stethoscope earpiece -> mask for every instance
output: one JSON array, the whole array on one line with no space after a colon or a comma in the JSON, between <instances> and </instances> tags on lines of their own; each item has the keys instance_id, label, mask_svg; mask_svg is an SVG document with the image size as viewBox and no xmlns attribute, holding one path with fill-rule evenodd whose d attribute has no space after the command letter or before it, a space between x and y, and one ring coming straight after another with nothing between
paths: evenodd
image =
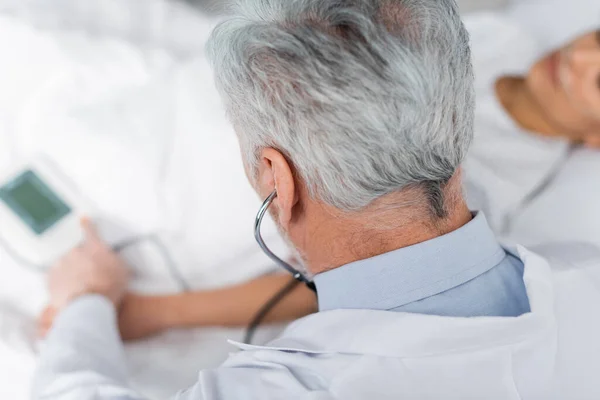
<instances>
[{"instance_id":1,"label":"stethoscope earpiece","mask_svg":"<svg viewBox=\"0 0 600 400\"><path fill-rule=\"evenodd\" d=\"M275 189L265 200L259 210L255 220L254 233L255 238L262 251L272 260L291 274L297 280L307 285L308 288L315 292L316 292L316 288L313 282L306 277L300 272L274 254L267 246L262 238L260 230L263 219L267 211L277 196L277 192Z\"/></svg>"}]
</instances>

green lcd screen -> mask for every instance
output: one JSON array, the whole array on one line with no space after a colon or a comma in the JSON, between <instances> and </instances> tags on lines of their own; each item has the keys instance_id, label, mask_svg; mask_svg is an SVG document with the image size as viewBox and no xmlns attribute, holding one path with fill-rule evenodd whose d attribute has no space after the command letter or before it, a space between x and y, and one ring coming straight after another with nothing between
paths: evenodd
<instances>
[{"instance_id":1,"label":"green lcd screen","mask_svg":"<svg viewBox=\"0 0 600 400\"><path fill-rule=\"evenodd\" d=\"M36 235L41 235L70 213L72 209L64 202L31 170L27 170L0 188L0 198Z\"/></svg>"}]
</instances>

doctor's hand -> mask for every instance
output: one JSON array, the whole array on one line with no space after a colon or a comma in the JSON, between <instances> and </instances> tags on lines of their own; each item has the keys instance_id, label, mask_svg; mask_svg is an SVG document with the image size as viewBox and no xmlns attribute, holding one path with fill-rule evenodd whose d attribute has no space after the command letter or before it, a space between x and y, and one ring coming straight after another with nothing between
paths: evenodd
<instances>
[{"instance_id":1,"label":"doctor's hand","mask_svg":"<svg viewBox=\"0 0 600 400\"><path fill-rule=\"evenodd\" d=\"M129 272L124 261L106 244L99 237L90 219L83 218L81 223L85 238L83 243L64 256L49 272L48 281L50 296L50 307L59 311L79 296L90 294L97 294L107 297L117 308L120 304L127 288Z\"/></svg>"}]
</instances>

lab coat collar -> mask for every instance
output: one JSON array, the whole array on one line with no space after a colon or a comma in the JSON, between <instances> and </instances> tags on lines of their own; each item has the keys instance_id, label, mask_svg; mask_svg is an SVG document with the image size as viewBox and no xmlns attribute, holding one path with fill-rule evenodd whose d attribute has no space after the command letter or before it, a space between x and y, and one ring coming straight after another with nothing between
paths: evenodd
<instances>
[{"instance_id":1,"label":"lab coat collar","mask_svg":"<svg viewBox=\"0 0 600 400\"><path fill-rule=\"evenodd\" d=\"M368 310L340 310L320 312L297 321L288 327L280 337L266 346L254 346L231 342L244 350L257 350L264 349L310 353L315 354L367 354L385 357L418 357L438 355L452 352L474 350L515 344L538 338L556 327L553 304L553 289L550 267L545 259L519 246L515 249L505 249L522 260L525 266L524 279L527 293L530 303L531 311L518 317L481 317L463 318Z\"/></svg>"}]
</instances>

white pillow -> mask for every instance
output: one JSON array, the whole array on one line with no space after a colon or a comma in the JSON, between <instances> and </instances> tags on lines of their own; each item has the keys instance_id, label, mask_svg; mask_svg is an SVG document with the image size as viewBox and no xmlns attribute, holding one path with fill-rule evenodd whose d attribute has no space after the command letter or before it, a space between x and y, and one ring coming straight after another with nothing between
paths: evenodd
<instances>
[{"instance_id":1,"label":"white pillow","mask_svg":"<svg viewBox=\"0 0 600 400\"><path fill-rule=\"evenodd\" d=\"M457 0L458 4L462 12L465 13L476 11L485 10L495 9L503 7L508 4L508 0Z\"/></svg>"},{"instance_id":2,"label":"white pillow","mask_svg":"<svg viewBox=\"0 0 600 400\"><path fill-rule=\"evenodd\" d=\"M517 23L540 41L544 50L549 50L566 42L583 32L598 29L600 22L600 1L596 0L511 0L511 4L507 11L507 16Z\"/></svg>"}]
</instances>

